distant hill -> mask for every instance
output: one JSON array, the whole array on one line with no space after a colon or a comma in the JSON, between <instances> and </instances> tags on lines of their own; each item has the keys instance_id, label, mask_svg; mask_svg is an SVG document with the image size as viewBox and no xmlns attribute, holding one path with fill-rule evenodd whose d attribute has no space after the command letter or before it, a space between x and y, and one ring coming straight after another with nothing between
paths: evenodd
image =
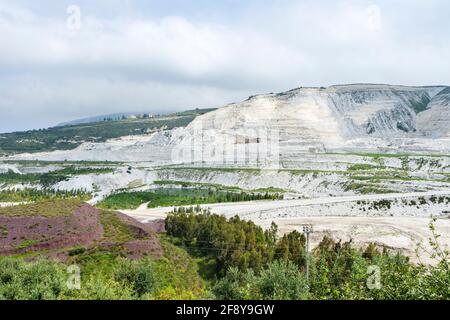
<instances>
[{"instance_id":1,"label":"distant hill","mask_svg":"<svg viewBox=\"0 0 450 320\"><path fill-rule=\"evenodd\" d=\"M83 118L61 123L55 127L59 127L71 125L86 124L99 122L106 121L117 121L131 119L156 118L167 116L168 115L157 114L149 112L127 112L125 113L118 113L101 115L90 117ZM178 115L197 115L216 110L211 108L212 109L197 109L180 112L169 114L169 116Z\"/></svg>"},{"instance_id":2,"label":"distant hill","mask_svg":"<svg viewBox=\"0 0 450 320\"><path fill-rule=\"evenodd\" d=\"M102 115L90 117L83 118L70 121L61 123L56 126L59 127L71 125L85 124L106 121L104 120L114 121L123 120L128 118L141 116L141 117L145 114L143 113L133 113L129 112L131 113L119 113Z\"/></svg>"},{"instance_id":3,"label":"distant hill","mask_svg":"<svg viewBox=\"0 0 450 320\"><path fill-rule=\"evenodd\" d=\"M125 136L147 134L159 130L167 130L179 127L185 127L198 116L216 109L195 109L164 116L158 116L150 117L150 115L143 114L138 116L130 116L120 117L119 115L107 117L103 116L81 120L76 120L71 124L44 129L26 131L0 134L0 156L5 155L19 153L30 153L51 151L58 150L70 150L75 148L85 142L103 142L109 139L117 138ZM90 122L96 120L96 122Z\"/></svg>"}]
</instances>

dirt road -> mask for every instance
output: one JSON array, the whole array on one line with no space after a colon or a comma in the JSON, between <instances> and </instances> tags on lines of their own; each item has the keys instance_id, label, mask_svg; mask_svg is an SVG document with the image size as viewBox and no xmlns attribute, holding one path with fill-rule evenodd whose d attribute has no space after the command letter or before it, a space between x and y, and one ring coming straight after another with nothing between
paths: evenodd
<instances>
[{"instance_id":1,"label":"dirt road","mask_svg":"<svg viewBox=\"0 0 450 320\"><path fill-rule=\"evenodd\" d=\"M313 245L317 244L326 234L336 239L347 240L352 239L356 245L361 246L374 242L382 246L402 251L414 261L418 261L415 251L419 243L422 243L421 257L425 263L434 263L428 253L429 249L428 240L431 235L429 228L430 218L407 216L403 217L333 216L318 216L282 218L275 213L280 209L312 206L324 204L334 204L361 201L374 201L386 199L401 199L435 195L450 195L449 191L437 191L424 193L394 194L335 197L299 200L261 201L202 205L202 207L210 209L213 213L231 216L238 214L244 218L251 215L254 222L264 228L268 228L273 220L278 226L281 235L294 230L302 231L302 224L313 224L314 232L311 238ZM174 207L156 208L147 208L147 203L135 210L122 210L122 212L144 222L151 220L165 218L166 214L171 211ZM442 235L440 242L445 246L450 247L450 218L437 219L436 226L438 233ZM274 215L266 214L264 219L255 218L255 213L273 211Z\"/></svg>"},{"instance_id":2,"label":"dirt road","mask_svg":"<svg viewBox=\"0 0 450 320\"><path fill-rule=\"evenodd\" d=\"M239 214L242 217L253 214L263 212L275 212L282 209L310 206L329 204L350 203L360 201L375 201L384 200L416 198L426 196L431 196L450 195L450 190L444 190L440 191L421 192L411 193L400 193L386 194L364 195L347 196L337 197L330 197L307 199L291 200L259 201L239 202L229 203L209 204L201 205L202 208L209 208L212 213L221 214L227 216ZM122 210L122 212L142 221L164 218L168 212L172 211L175 207L147 208L147 203L135 210Z\"/></svg>"}]
</instances>

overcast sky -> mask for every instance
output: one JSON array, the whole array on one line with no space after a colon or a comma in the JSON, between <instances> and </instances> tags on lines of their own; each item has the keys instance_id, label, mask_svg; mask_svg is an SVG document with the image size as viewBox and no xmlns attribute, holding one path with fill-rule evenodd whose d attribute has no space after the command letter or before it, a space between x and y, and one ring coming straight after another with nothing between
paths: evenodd
<instances>
[{"instance_id":1,"label":"overcast sky","mask_svg":"<svg viewBox=\"0 0 450 320\"><path fill-rule=\"evenodd\" d=\"M0 0L0 132L46 127L65 121L88 116L130 111L167 112L198 107L218 107L231 102L243 100L251 94L283 91L300 86L326 86L334 84L362 82L416 85L450 84L450 0L353 1L225 0L70 0Z\"/></svg>"}]
</instances>

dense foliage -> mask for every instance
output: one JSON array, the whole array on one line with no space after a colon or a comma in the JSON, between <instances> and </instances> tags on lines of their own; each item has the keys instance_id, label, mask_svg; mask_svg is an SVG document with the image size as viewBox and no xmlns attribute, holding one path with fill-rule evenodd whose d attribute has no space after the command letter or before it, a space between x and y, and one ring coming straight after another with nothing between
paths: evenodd
<instances>
[{"instance_id":1,"label":"dense foliage","mask_svg":"<svg viewBox=\"0 0 450 320\"><path fill-rule=\"evenodd\" d=\"M205 255L215 258L217 275L226 276L218 282L213 291L219 298L228 299L260 298L269 299L277 298L308 299L450 299L450 273L448 252L440 247L432 223L430 227L433 247L438 262L435 266L415 265L402 255L385 250L381 251L373 243L364 249L357 248L350 242L337 242L326 236L309 256L305 251L305 237L295 231L277 240L275 236L277 228L274 224L266 233L252 222L242 221L237 216L228 220L221 216L206 213L202 214L177 210L169 215L166 221L167 234L174 237L188 248L194 248ZM311 273L307 290L302 284L305 276L304 268L307 259L309 260ZM278 288L275 283L281 283L290 282ZM291 269L296 265L296 273Z\"/></svg>"},{"instance_id":2,"label":"dense foliage","mask_svg":"<svg viewBox=\"0 0 450 320\"><path fill-rule=\"evenodd\" d=\"M158 285L158 280L153 261L148 258L135 261L127 259L120 259L117 267L114 273L114 277L116 281L129 285L138 296L140 297L146 294L151 294L155 292Z\"/></svg>"},{"instance_id":3,"label":"dense foliage","mask_svg":"<svg viewBox=\"0 0 450 320\"><path fill-rule=\"evenodd\" d=\"M153 208L157 207L174 206L187 206L197 204L204 204L217 203L234 202L258 200L270 200L281 199L283 195L268 193L252 193L242 192L220 191L210 188L159 188L151 191L141 192L120 192L111 195L98 204L98 207L108 209L135 209L145 203L149 202L149 207Z\"/></svg>"},{"instance_id":4,"label":"dense foliage","mask_svg":"<svg viewBox=\"0 0 450 320\"><path fill-rule=\"evenodd\" d=\"M200 208L180 208L166 217L166 228L167 234L178 239L183 246L197 250L214 259L216 263L215 268L216 274L223 275L231 267L235 267L241 270L251 269L256 270L261 270L275 259L291 260L301 266L305 258L304 248L305 238L297 232L286 235L277 242L276 238L277 228L275 224L267 231L249 221L242 220L237 216L228 220L225 217L208 213L200 214L195 213Z\"/></svg>"},{"instance_id":5,"label":"dense foliage","mask_svg":"<svg viewBox=\"0 0 450 320\"><path fill-rule=\"evenodd\" d=\"M5 173L0 173L0 183L5 184L38 184L45 188L50 187L62 181L66 181L72 176L94 174L102 174L111 173L115 170L111 168L101 167L96 168L86 167L80 167L70 166L62 169L48 172L44 173L31 173L25 174L17 173L11 170Z\"/></svg>"},{"instance_id":6,"label":"dense foliage","mask_svg":"<svg viewBox=\"0 0 450 320\"><path fill-rule=\"evenodd\" d=\"M196 266L191 257L186 253L170 244L164 244L166 251L162 258L145 258L138 260L131 260L123 257L117 252L92 251L88 252L79 248L73 250L73 255L65 264L42 259L31 262L26 262L21 259L0 257L0 300L45 300L66 299L97 300L162 299L203 299L208 298L203 282L198 275ZM68 287L74 273L67 267L72 264L78 266L81 270L79 287Z\"/></svg>"},{"instance_id":7,"label":"dense foliage","mask_svg":"<svg viewBox=\"0 0 450 320\"><path fill-rule=\"evenodd\" d=\"M242 272L235 268L231 268L225 277L221 280L213 287L213 291L216 297L220 299L231 300L295 300L308 298L309 294L307 281L304 274L299 270L298 266L289 261L275 261L269 264L267 268L256 274L252 269Z\"/></svg>"},{"instance_id":8,"label":"dense foliage","mask_svg":"<svg viewBox=\"0 0 450 320\"><path fill-rule=\"evenodd\" d=\"M65 285L66 275L63 268L57 264L45 261L41 261L37 263L26 263L18 260L8 259L0 259L0 300L44 300L42 299L52 300L57 299L64 291L66 287Z\"/></svg>"},{"instance_id":9,"label":"dense foliage","mask_svg":"<svg viewBox=\"0 0 450 320\"><path fill-rule=\"evenodd\" d=\"M450 299L450 281L449 252L439 244L439 237L434 228L434 223L430 223L430 244L437 262L433 265L413 264L406 257L371 244L364 248L358 248L351 242L338 242L326 236L308 255L305 250L305 237L296 230L279 238L275 223L266 231L252 222L235 217L230 219L213 214L198 208L180 208L168 215L166 222L167 234L159 237L165 253L160 257L147 257L135 260L126 259L120 247L102 248L72 248L65 264L40 260L29 263L17 258L0 258L0 299L234 299L441 299ZM122 228L111 213L100 216L105 222L105 237L114 243L129 240L128 231ZM75 264L81 268L81 289L68 289L67 284L69 264ZM309 278L304 270L307 260L310 266Z\"/></svg>"},{"instance_id":10,"label":"dense foliage","mask_svg":"<svg viewBox=\"0 0 450 320\"><path fill-rule=\"evenodd\" d=\"M76 198L80 200L86 201L91 199L92 195L85 190L73 190L67 191L51 189L50 188L40 189L25 188L20 190L13 189L3 190L0 191L0 202L33 202L45 200L56 199L63 199Z\"/></svg>"}]
</instances>

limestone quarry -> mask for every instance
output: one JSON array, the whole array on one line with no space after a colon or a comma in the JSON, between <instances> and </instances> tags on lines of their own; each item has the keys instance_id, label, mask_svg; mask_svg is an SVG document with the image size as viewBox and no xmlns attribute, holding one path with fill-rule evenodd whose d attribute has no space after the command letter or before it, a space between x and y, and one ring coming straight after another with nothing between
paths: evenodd
<instances>
[{"instance_id":1,"label":"limestone quarry","mask_svg":"<svg viewBox=\"0 0 450 320\"><path fill-rule=\"evenodd\" d=\"M0 159L0 173L13 172L22 174L50 172L71 165L106 167L114 167L110 173L74 175L51 186L59 190L83 189L93 194L91 204L95 204L109 195L119 191L147 191L155 189L163 183L174 188L188 188L194 186L212 186L248 192L268 192L275 190L284 196L284 200L202 205L227 216L239 215L268 228L273 220L280 225L281 233L300 228L302 223L313 223L320 234L329 234L337 238L355 238L357 243L375 242L382 246L402 250L412 257L417 242L426 241L427 228L431 217L436 217L445 243L450 243L450 87L441 86L408 87L404 86L357 84L332 86L327 88L298 88L286 92L256 95L240 103L234 103L198 116L187 126L164 130L156 130L144 135L125 136L98 143L86 142L71 150L9 155ZM148 209L146 204L138 209L122 211L144 222L163 218L173 207ZM0 184L0 190L27 188L30 184Z\"/></svg>"}]
</instances>

